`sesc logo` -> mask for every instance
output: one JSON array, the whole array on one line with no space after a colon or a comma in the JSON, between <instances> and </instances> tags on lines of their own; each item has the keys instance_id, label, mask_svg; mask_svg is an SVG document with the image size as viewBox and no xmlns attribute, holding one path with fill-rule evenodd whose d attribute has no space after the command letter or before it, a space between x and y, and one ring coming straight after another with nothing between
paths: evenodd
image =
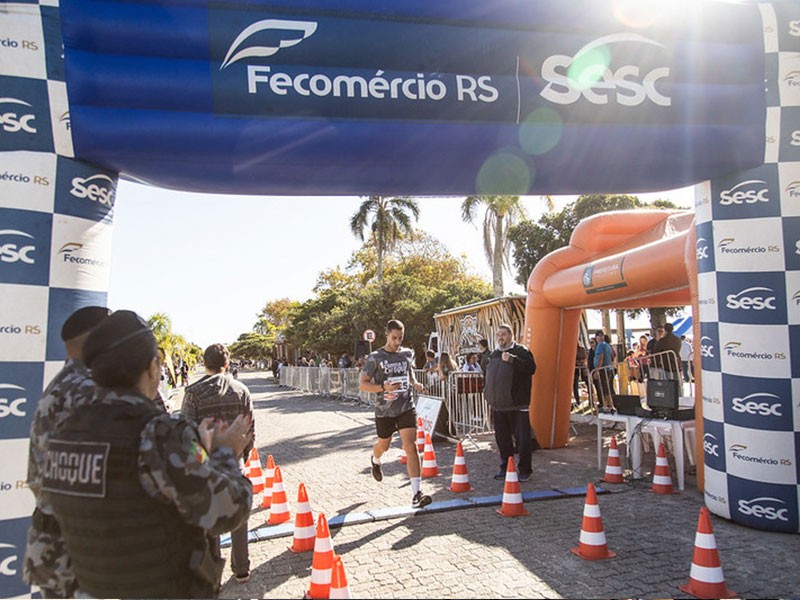
<instances>
[{"instance_id":1,"label":"sesc logo","mask_svg":"<svg viewBox=\"0 0 800 600\"><path fill-rule=\"evenodd\" d=\"M8 97L6 98L0 98L0 125L5 132L12 133L17 133L21 131L33 134L38 133L34 123L36 116L32 114L32 110L28 111L25 107L29 109L33 108L31 104L22 100L15 98Z\"/></svg>"},{"instance_id":2,"label":"sesc logo","mask_svg":"<svg viewBox=\"0 0 800 600\"><path fill-rule=\"evenodd\" d=\"M758 202L769 202L767 183L763 180L757 179L742 182L729 189L720 192L720 205L725 206L747 204L754 204Z\"/></svg>"},{"instance_id":3,"label":"sesc logo","mask_svg":"<svg viewBox=\"0 0 800 600\"><path fill-rule=\"evenodd\" d=\"M696 246L696 257L698 261L709 258L708 245L708 241L704 238L701 237L697 239Z\"/></svg>"},{"instance_id":4,"label":"sesc logo","mask_svg":"<svg viewBox=\"0 0 800 600\"><path fill-rule=\"evenodd\" d=\"M796 37L800 37L800 20L793 20L789 22L789 35Z\"/></svg>"},{"instance_id":5,"label":"sesc logo","mask_svg":"<svg viewBox=\"0 0 800 600\"><path fill-rule=\"evenodd\" d=\"M18 559L17 549L15 545L0 542L0 575L5 576L16 576Z\"/></svg>"},{"instance_id":6,"label":"sesc logo","mask_svg":"<svg viewBox=\"0 0 800 600\"><path fill-rule=\"evenodd\" d=\"M715 359L715 350L714 341L708 336L701 336L700 343L700 349L701 357L706 358Z\"/></svg>"},{"instance_id":7,"label":"sesc logo","mask_svg":"<svg viewBox=\"0 0 800 600\"><path fill-rule=\"evenodd\" d=\"M772 521L789 521L789 512L785 502L777 498L765 496L747 500L740 499L738 502L738 511L745 516Z\"/></svg>"},{"instance_id":8,"label":"sesc logo","mask_svg":"<svg viewBox=\"0 0 800 600\"><path fill-rule=\"evenodd\" d=\"M241 32L230 46L220 67L220 71L237 61L245 58L258 57L267 57L275 55L281 49L291 47L296 45L312 35L317 29L318 24L314 22L274 19L267 19L251 24ZM246 40L254 35L267 31L288 31L300 35L287 39L280 39L277 45L265 46L251 46L238 50Z\"/></svg>"},{"instance_id":9,"label":"sesc logo","mask_svg":"<svg viewBox=\"0 0 800 600\"><path fill-rule=\"evenodd\" d=\"M13 237L33 239L33 236L22 231L10 230L0 230L0 261L7 263L15 263L20 262L31 265L35 263L35 258L31 254L36 251L36 247L24 241L12 242L4 242L4 238Z\"/></svg>"},{"instance_id":10,"label":"sesc logo","mask_svg":"<svg viewBox=\"0 0 800 600\"><path fill-rule=\"evenodd\" d=\"M77 198L90 200L111 208L113 204L116 190L115 186L115 182L110 176L98 173L87 178L79 177L74 177L71 182L73 187L70 190L70 194Z\"/></svg>"},{"instance_id":11,"label":"sesc logo","mask_svg":"<svg viewBox=\"0 0 800 600\"><path fill-rule=\"evenodd\" d=\"M641 73L641 67L634 65L625 65L613 70L601 61L591 61L592 54L600 48L619 43L626 43L663 48L662 44L634 33L620 33L601 37L585 45L572 57L565 55L552 55L543 62L541 69L542 76L548 83L540 95L550 102L566 105L572 104L583 98L594 105L607 105L611 100L623 106L632 107L640 105L649 100L658 106L666 107L671 106L671 98L660 93L656 87L656 83L670 75L670 69L666 66L655 67L646 73ZM581 69L581 73L570 73L571 68ZM582 65L582 61L587 61L587 65Z\"/></svg>"},{"instance_id":12,"label":"sesc logo","mask_svg":"<svg viewBox=\"0 0 800 600\"><path fill-rule=\"evenodd\" d=\"M793 146L800 146L800 130L794 130L791 134L791 139L790 144Z\"/></svg>"},{"instance_id":13,"label":"sesc logo","mask_svg":"<svg viewBox=\"0 0 800 600\"><path fill-rule=\"evenodd\" d=\"M781 411L782 403L780 397L774 394L762 392L758 392L745 396L744 398L734 397L732 401L732 407L735 412L751 415L766 416L775 416L779 417L783 416Z\"/></svg>"},{"instance_id":14,"label":"sesc logo","mask_svg":"<svg viewBox=\"0 0 800 600\"><path fill-rule=\"evenodd\" d=\"M748 311L753 310L757 311L770 310L774 311L777 310L776 302L777 298L773 289L765 287L751 287L734 294L730 294L726 296L726 308L733 310L743 310Z\"/></svg>"},{"instance_id":15,"label":"sesc logo","mask_svg":"<svg viewBox=\"0 0 800 600\"><path fill-rule=\"evenodd\" d=\"M715 457L719 458L720 456L719 451L720 445L717 438L713 435L709 433L704 434L703 443L704 452L709 455Z\"/></svg>"},{"instance_id":16,"label":"sesc logo","mask_svg":"<svg viewBox=\"0 0 800 600\"><path fill-rule=\"evenodd\" d=\"M10 416L17 417L26 417L26 412L24 406L27 401L26 392L25 388L12 384L4 384L0 383L0 419Z\"/></svg>"}]
</instances>

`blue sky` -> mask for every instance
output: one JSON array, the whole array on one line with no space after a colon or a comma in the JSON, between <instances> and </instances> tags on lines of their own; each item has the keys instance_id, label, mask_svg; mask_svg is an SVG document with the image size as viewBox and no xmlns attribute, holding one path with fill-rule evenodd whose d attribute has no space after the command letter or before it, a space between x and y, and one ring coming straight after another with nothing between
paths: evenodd
<instances>
[{"instance_id":1,"label":"blue sky","mask_svg":"<svg viewBox=\"0 0 800 600\"><path fill-rule=\"evenodd\" d=\"M231 343L242 333L251 330L260 309L270 300L286 297L301 301L310 298L319 272L344 264L361 243L349 232L349 220L361 201L359 197L270 197L215 195L173 191L120 181L115 207L109 304L112 309L132 309L146 318L157 311L169 314L175 332L202 347L215 342ZM461 197L446 198L418 198L421 210L418 226L443 242L454 255L465 255L472 270L490 281L492 277L485 262L480 230L460 220ZM692 205L693 187L673 191L638 195L644 202L663 197L688 208ZM522 198L530 217L536 220L546 209L545 201L537 195ZM513 275L505 274L506 293L523 293L522 286L513 282ZM576 196L556 196L557 209L575 200Z\"/></svg>"}]
</instances>

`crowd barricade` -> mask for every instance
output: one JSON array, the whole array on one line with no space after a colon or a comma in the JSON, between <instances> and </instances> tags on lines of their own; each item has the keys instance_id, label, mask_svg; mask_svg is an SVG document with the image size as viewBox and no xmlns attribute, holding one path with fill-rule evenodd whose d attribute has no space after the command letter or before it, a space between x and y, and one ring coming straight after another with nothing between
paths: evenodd
<instances>
[{"instance_id":1,"label":"crowd barricade","mask_svg":"<svg viewBox=\"0 0 800 600\"><path fill-rule=\"evenodd\" d=\"M594 414L602 407L602 398L599 397L601 389L606 388L612 395L618 393L617 380L616 382L617 370L617 364L611 364L590 370L588 391L589 393L589 406Z\"/></svg>"},{"instance_id":2,"label":"crowd barricade","mask_svg":"<svg viewBox=\"0 0 800 600\"><path fill-rule=\"evenodd\" d=\"M630 376L631 392L643 398L647 396L647 381L651 379L655 380L672 379L679 381L679 396L688 395L694 397L694 381L684 382L680 359L673 351L668 350L635 359L629 361L630 367Z\"/></svg>"},{"instance_id":3,"label":"crowd barricade","mask_svg":"<svg viewBox=\"0 0 800 600\"><path fill-rule=\"evenodd\" d=\"M490 415L490 410L483 393L483 374L457 371L450 374L444 388L445 407L448 413L448 421L450 432L458 438L470 437L474 435L489 433L493 431Z\"/></svg>"},{"instance_id":4,"label":"crowd barricade","mask_svg":"<svg viewBox=\"0 0 800 600\"><path fill-rule=\"evenodd\" d=\"M421 369L414 369L414 375L416 380L424 385L423 394L442 399L450 433L460 438L493 432L490 415L490 411L483 394L483 376L479 373L452 372L445 383L438 378L431 378ZM279 382L281 386L325 396L357 401L371 407L374 402L375 394L359 391L360 370L356 368L345 369L337 368L283 366L280 371Z\"/></svg>"}]
</instances>

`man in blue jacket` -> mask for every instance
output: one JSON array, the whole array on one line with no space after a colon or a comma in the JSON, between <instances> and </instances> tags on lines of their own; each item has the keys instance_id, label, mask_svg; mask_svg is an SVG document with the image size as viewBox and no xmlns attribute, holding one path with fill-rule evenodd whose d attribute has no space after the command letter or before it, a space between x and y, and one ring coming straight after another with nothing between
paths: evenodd
<instances>
[{"instance_id":1,"label":"man in blue jacket","mask_svg":"<svg viewBox=\"0 0 800 600\"><path fill-rule=\"evenodd\" d=\"M514 438L516 438L519 455L517 467L520 481L527 481L532 476L532 435L528 410L530 402L532 380L536 367L532 353L524 346L515 342L510 324L501 324L498 328L496 335L497 348L490 354L485 375L484 390L485 398L493 410L495 437L501 459L499 472L494 477L498 480L504 480L509 457L515 455Z\"/></svg>"}]
</instances>

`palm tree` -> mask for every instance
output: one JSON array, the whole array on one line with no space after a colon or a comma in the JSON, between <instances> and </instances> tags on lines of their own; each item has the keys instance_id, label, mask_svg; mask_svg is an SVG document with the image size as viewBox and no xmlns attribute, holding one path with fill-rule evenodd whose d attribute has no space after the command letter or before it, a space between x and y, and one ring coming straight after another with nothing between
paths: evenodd
<instances>
[{"instance_id":1,"label":"palm tree","mask_svg":"<svg viewBox=\"0 0 800 600\"><path fill-rule=\"evenodd\" d=\"M352 233L364 242L364 230L368 223L375 240L377 255L377 271L378 283L382 282L383 275L382 266L383 255L386 251L391 250L399 239L405 234L411 233L413 229L411 221L411 215L415 221L419 219L419 207L413 199L406 197L368 196L361 204L356 213L351 217L350 226Z\"/></svg>"},{"instance_id":2,"label":"palm tree","mask_svg":"<svg viewBox=\"0 0 800 600\"><path fill-rule=\"evenodd\" d=\"M486 208L483 223L483 238L485 255L489 266L493 273L493 292L496 297L503 296L503 266L510 272L510 253L511 245L507 235L508 229L526 215L519 196L469 196L462 202L462 218L465 222L474 224L476 215L479 205L484 204Z\"/></svg>"}]
</instances>

